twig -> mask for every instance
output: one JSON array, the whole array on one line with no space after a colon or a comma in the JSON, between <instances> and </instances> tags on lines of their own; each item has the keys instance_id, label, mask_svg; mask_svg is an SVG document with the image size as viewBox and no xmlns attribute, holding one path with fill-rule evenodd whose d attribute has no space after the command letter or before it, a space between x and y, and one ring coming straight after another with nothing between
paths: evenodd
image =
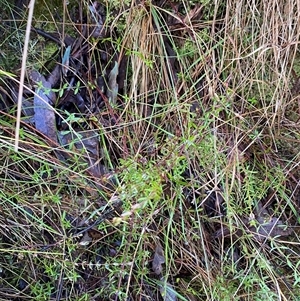
<instances>
[{"instance_id":1,"label":"twig","mask_svg":"<svg viewBox=\"0 0 300 301\"><path fill-rule=\"evenodd\" d=\"M20 121L21 117L22 103L22 99L24 86L24 82L26 66L27 57L29 40L30 38L31 26L34 8L35 0L31 0L30 4L29 5L29 10L27 23L26 32L23 51L22 60L22 64L20 78L19 92L18 96L17 115L16 125L15 136L15 143L14 150L18 152L19 141Z\"/></svg>"}]
</instances>

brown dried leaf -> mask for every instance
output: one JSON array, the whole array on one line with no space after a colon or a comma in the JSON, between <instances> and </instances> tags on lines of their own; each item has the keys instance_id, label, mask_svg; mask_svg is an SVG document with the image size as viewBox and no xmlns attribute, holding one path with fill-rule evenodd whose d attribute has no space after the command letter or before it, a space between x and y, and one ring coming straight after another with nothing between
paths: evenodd
<instances>
[{"instance_id":1,"label":"brown dried leaf","mask_svg":"<svg viewBox=\"0 0 300 301\"><path fill-rule=\"evenodd\" d=\"M164 253L161 245L159 243L156 247L153 260L152 263L152 269L156 275L160 275L162 271L162 264L165 263Z\"/></svg>"},{"instance_id":2,"label":"brown dried leaf","mask_svg":"<svg viewBox=\"0 0 300 301\"><path fill-rule=\"evenodd\" d=\"M275 217L270 218L266 220L262 217L257 217L258 226L248 228L253 232L255 232L255 236L258 240L262 240L266 238L267 237L284 236L288 236L292 233L292 229L285 226L281 220Z\"/></svg>"},{"instance_id":3,"label":"brown dried leaf","mask_svg":"<svg viewBox=\"0 0 300 301\"><path fill-rule=\"evenodd\" d=\"M59 141L62 146L66 147L74 146L76 150L82 151L84 148L84 153L86 162L88 163L89 171L93 176L98 177L102 176L106 171L105 167L100 163L99 156L100 152L99 147L99 140L97 132L93 131L75 131L71 132L69 131L67 132L58 132Z\"/></svg>"},{"instance_id":4,"label":"brown dried leaf","mask_svg":"<svg viewBox=\"0 0 300 301\"><path fill-rule=\"evenodd\" d=\"M185 24L189 24L189 21L194 19L198 18L199 14L201 13L203 9L203 5L198 4L185 16L184 21Z\"/></svg>"},{"instance_id":5,"label":"brown dried leaf","mask_svg":"<svg viewBox=\"0 0 300 301\"><path fill-rule=\"evenodd\" d=\"M166 281L165 280L163 276L161 279L161 280L163 283L163 285L159 285L159 290L164 301L177 301L177 294L175 290L171 284Z\"/></svg>"},{"instance_id":6,"label":"brown dried leaf","mask_svg":"<svg viewBox=\"0 0 300 301\"><path fill-rule=\"evenodd\" d=\"M85 232L79 243L80 246L85 246L89 245L92 241L93 240L92 237L89 236L88 232Z\"/></svg>"},{"instance_id":7,"label":"brown dried leaf","mask_svg":"<svg viewBox=\"0 0 300 301\"><path fill-rule=\"evenodd\" d=\"M243 219L243 222L246 229L245 230L252 233L257 240L262 241L269 237L284 236L288 236L292 234L293 230L289 227L284 224L279 218L273 217L267 218L259 216L250 222L246 219ZM213 234L215 238L223 237L227 237L231 234L229 228L226 226L224 226ZM240 228L233 233L238 237L242 236L244 232Z\"/></svg>"},{"instance_id":8,"label":"brown dried leaf","mask_svg":"<svg viewBox=\"0 0 300 301\"><path fill-rule=\"evenodd\" d=\"M56 99L56 95L52 90L52 83L46 80L45 77L36 71L31 71L31 78L36 85L39 86L35 89L34 102L34 115L35 125L36 129L57 143L57 135L56 126L55 111L52 106Z\"/></svg>"},{"instance_id":9,"label":"brown dried leaf","mask_svg":"<svg viewBox=\"0 0 300 301\"><path fill-rule=\"evenodd\" d=\"M108 85L107 96L111 104L115 105L117 100L118 91L118 87L117 78L119 70L119 66L117 61L115 61L115 64L109 75Z\"/></svg>"}]
</instances>

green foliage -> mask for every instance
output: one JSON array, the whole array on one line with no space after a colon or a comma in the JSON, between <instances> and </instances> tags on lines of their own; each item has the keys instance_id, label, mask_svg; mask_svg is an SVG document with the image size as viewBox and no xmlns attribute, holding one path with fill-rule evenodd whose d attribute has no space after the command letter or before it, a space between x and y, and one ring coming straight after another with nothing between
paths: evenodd
<instances>
[{"instance_id":1,"label":"green foliage","mask_svg":"<svg viewBox=\"0 0 300 301\"><path fill-rule=\"evenodd\" d=\"M49 296L54 292L54 287L53 287L51 282L45 283L40 282L42 281L36 281L35 283L30 286L31 293L33 300L38 301L44 301L49 300Z\"/></svg>"},{"instance_id":2,"label":"green foliage","mask_svg":"<svg viewBox=\"0 0 300 301\"><path fill-rule=\"evenodd\" d=\"M122 183L120 189L120 197L126 204L131 205L135 202L145 204L143 205L150 204L151 206L161 200L162 196L163 189L162 182L162 172L161 168L150 161L146 162L142 162L142 158L139 163L136 159L126 159L128 160L120 159L120 167L122 171L120 174L120 178Z\"/></svg>"}]
</instances>

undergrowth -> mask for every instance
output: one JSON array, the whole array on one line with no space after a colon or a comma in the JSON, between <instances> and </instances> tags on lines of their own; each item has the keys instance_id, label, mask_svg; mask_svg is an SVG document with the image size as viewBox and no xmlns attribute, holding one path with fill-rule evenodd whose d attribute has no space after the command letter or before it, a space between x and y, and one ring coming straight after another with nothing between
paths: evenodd
<instances>
[{"instance_id":1,"label":"undergrowth","mask_svg":"<svg viewBox=\"0 0 300 301\"><path fill-rule=\"evenodd\" d=\"M17 13L12 5L5 1L0 30L4 38L0 45L0 146L1 150L0 185L0 300L237 300L300 300L299 245L299 91L299 3L289 0L281 3L215 0L214 5L209 1L138 1L132 0L116 5L115 1L103 1L105 36L100 38L89 37L82 40L90 46L87 59L83 59L88 71L77 74L79 84L71 91L91 100L81 115L71 107L56 107L59 142L55 143L37 131L25 111L33 108L30 80L26 80L18 152L13 151L17 104L16 98L26 19L26 8ZM56 3L53 8L40 1L45 8L43 15L39 8L34 15L34 26L59 33L81 36L80 27L85 19L77 13L87 14L90 1ZM46 74L59 58L60 47L32 33L28 69L38 69ZM116 64L119 68L117 101L108 97L104 104L97 104L96 93L103 93L105 85L109 85L111 71ZM58 103L70 89L62 80L61 85L52 90L58 95ZM103 83L94 78L94 74L103 75ZM81 92L84 86L88 90L84 96Z\"/></svg>"}]
</instances>

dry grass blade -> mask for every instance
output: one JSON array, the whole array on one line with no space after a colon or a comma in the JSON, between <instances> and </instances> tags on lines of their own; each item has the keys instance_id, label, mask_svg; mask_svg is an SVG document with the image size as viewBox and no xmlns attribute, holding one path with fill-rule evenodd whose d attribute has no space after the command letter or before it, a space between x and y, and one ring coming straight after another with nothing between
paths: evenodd
<instances>
[{"instance_id":1,"label":"dry grass blade","mask_svg":"<svg viewBox=\"0 0 300 301\"><path fill-rule=\"evenodd\" d=\"M28 49L29 42L30 36L31 26L34 8L35 2L35 0L31 0L30 2L27 23L25 39L22 60L22 65L21 70L20 81L18 97L18 102L17 117L16 122L15 143L15 151L18 151L19 137L20 124L22 105L23 92L24 86L24 82L26 70L26 65Z\"/></svg>"}]
</instances>

